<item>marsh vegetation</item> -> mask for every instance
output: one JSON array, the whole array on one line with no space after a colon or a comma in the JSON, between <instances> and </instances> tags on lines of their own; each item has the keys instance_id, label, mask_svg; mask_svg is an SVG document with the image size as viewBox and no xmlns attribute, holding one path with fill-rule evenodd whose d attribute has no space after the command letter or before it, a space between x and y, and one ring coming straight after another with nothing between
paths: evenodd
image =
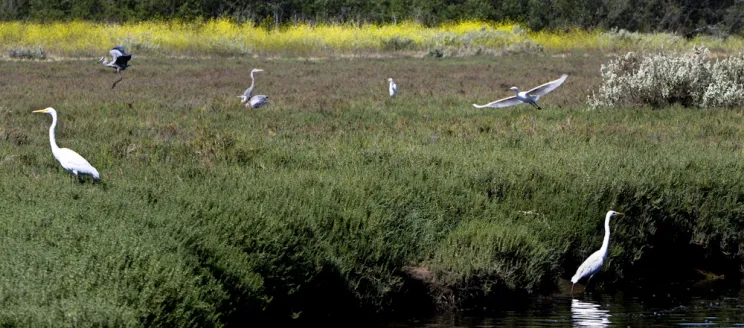
<instances>
[{"instance_id":1,"label":"marsh vegetation","mask_svg":"<svg viewBox=\"0 0 744 328\"><path fill-rule=\"evenodd\" d=\"M695 273L696 268L736 278L744 258L740 245L744 242L743 113L740 108L703 110L673 106L655 110L645 107L587 110L587 98L601 83L600 66L609 60L602 55L502 57L292 60L134 58L116 89L109 86L120 77L93 60L3 61L0 70L0 124L0 234L1 324L25 326L228 326L248 322L333 318L344 314L406 311L411 299L442 309L466 308L508 292L550 293L601 243L603 214L611 208L627 214L614 222L608 262L595 288L606 288ZM57 142L82 154L101 172L101 183L77 183L51 156L47 132L51 119L30 111L50 106L58 110ZM509 96L508 86L530 87L565 74L570 76L563 85L541 100L541 112L526 104L506 109L475 109L470 105ZM265 69L257 78L256 91L271 96L271 106L247 111L236 97L250 84L248 73L254 67ZM387 77L394 77L400 92L394 100L387 97Z\"/></svg>"}]
</instances>

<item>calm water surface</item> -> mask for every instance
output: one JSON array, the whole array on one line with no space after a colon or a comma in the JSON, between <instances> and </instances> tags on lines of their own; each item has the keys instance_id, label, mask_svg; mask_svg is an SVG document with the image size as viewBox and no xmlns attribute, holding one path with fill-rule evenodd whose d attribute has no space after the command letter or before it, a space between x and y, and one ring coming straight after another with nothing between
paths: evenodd
<instances>
[{"instance_id":1,"label":"calm water surface","mask_svg":"<svg viewBox=\"0 0 744 328\"><path fill-rule=\"evenodd\" d=\"M428 318L413 319L389 324L385 327L579 327L744 327L744 290L738 282L734 283L720 281L716 282L681 284L655 289L646 287L638 290L611 293L601 293L589 291L574 293L573 297L569 294L523 300L508 309L493 311L487 314L465 315L441 315Z\"/></svg>"}]
</instances>

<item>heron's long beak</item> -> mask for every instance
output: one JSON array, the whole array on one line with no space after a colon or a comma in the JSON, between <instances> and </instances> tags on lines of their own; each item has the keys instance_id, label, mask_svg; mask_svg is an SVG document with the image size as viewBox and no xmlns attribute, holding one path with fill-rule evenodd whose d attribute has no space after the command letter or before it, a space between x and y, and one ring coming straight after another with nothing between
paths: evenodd
<instances>
[{"instance_id":1,"label":"heron's long beak","mask_svg":"<svg viewBox=\"0 0 744 328\"><path fill-rule=\"evenodd\" d=\"M616 214L622 215L626 214L623 212L616 212Z\"/></svg>"}]
</instances>

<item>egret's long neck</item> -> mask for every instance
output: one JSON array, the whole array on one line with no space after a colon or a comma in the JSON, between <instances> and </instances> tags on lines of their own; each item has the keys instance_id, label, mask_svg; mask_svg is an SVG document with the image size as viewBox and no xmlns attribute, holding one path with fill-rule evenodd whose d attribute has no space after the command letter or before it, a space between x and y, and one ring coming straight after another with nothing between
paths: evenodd
<instances>
[{"instance_id":1,"label":"egret's long neck","mask_svg":"<svg viewBox=\"0 0 744 328\"><path fill-rule=\"evenodd\" d=\"M611 216L609 213L606 217L605 224L605 233L602 246L601 245L601 249L604 253L605 252L607 251L610 237L610 227L609 225Z\"/></svg>"},{"instance_id":2,"label":"egret's long neck","mask_svg":"<svg viewBox=\"0 0 744 328\"><path fill-rule=\"evenodd\" d=\"M518 88L515 87L514 90L515 94L518 95L519 95L519 91Z\"/></svg>"},{"instance_id":3,"label":"egret's long neck","mask_svg":"<svg viewBox=\"0 0 744 328\"><path fill-rule=\"evenodd\" d=\"M59 149L59 148L56 142L55 135L55 130L57 123L57 117L56 113L52 112L51 115L53 120L51 125L49 129L49 135L52 151L55 151Z\"/></svg>"}]
</instances>

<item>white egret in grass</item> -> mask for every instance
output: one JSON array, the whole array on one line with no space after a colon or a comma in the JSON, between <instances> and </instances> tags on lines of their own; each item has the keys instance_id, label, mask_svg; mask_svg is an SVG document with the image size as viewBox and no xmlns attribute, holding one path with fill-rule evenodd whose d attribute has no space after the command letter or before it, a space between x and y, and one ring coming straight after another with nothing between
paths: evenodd
<instances>
[{"instance_id":1,"label":"white egret in grass","mask_svg":"<svg viewBox=\"0 0 744 328\"><path fill-rule=\"evenodd\" d=\"M250 106L254 108L258 108L265 105L269 103L268 99L269 97L265 95L259 95L253 96L253 92L255 84L254 72L262 72L262 69L253 69L250 74L252 82L249 88L245 90L243 95L238 96L236 97L241 98L241 104L245 103L246 107Z\"/></svg>"},{"instance_id":2,"label":"white egret in grass","mask_svg":"<svg viewBox=\"0 0 744 328\"><path fill-rule=\"evenodd\" d=\"M530 104L534 106L538 109L542 108L536 104L537 100L542 96L550 92L562 84L568 76L567 74L563 74L560 78L526 91L520 92L518 88L514 86L509 89L515 92L516 95L498 100L484 105L472 104L476 108L484 108L488 107L493 108L500 108L512 106L524 103Z\"/></svg>"},{"instance_id":3,"label":"white egret in grass","mask_svg":"<svg viewBox=\"0 0 744 328\"><path fill-rule=\"evenodd\" d=\"M389 93L391 97L395 97L397 94L397 90L398 92L397 86L393 80L392 78L388 78L389 86Z\"/></svg>"},{"instance_id":4,"label":"white egret in grass","mask_svg":"<svg viewBox=\"0 0 744 328\"><path fill-rule=\"evenodd\" d=\"M581 279L588 276L587 285L588 282L601 268L607 255L610 236L610 231L609 224L612 217L616 215L622 215L624 213L611 210L606 213L604 226L605 230L605 234L601 248L592 254L580 265L575 274L571 279L572 284L572 293L573 291L573 286Z\"/></svg>"},{"instance_id":5,"label":"white egret in grass","mask_svg":"<svg viewBox=\"0 0 744 328\"><path fill-rule=\"evenodd\" d=\"M32 111L35 113L44 113L52 115L52 123L49 129L49 137L53 155L59 162L63 168L80 180L79 174L84 174L91 175L94 179L96 181L100 180L99 172L83 157L71 149L58 147L55 138L55 130L57 122L57 111L51 107L46 107L48 108Z\"/></svg>"}]
</instances>

